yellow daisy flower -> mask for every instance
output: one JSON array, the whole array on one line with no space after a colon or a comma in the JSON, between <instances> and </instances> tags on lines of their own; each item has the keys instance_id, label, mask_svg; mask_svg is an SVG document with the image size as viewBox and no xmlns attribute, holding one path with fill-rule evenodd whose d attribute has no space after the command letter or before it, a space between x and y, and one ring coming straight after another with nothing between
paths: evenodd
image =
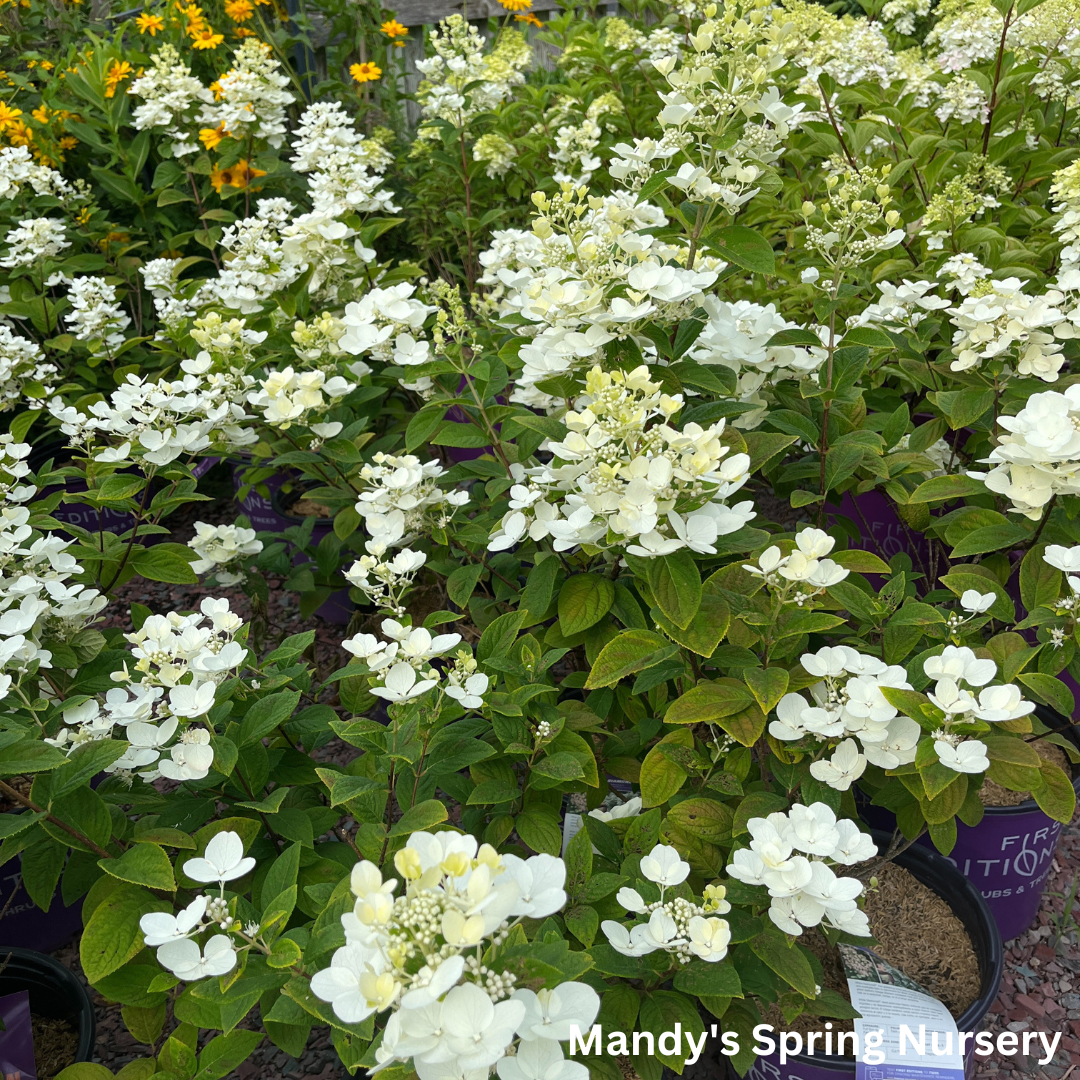
<instances>
[{"instance_id":1,"label":"yellow daisy flower","mask_svg":"<svg viewBox=\"0 0 1080 1080\"><path fill-rule=\"evenodd\" d=\"M143 14L135 18L135 22L140 34L149 33L152 37L156 36L156 33L164 30L164 21L160 16L151 14Z\"/></svg>"},{"instance_id":2,"label":"yellow daisy flower","mask_svg":"<svg viewBox=\"0 0 1080 1080\"><path fill-rule=\"evenodd\" d=\"M352 65L349 70L352 77L357 83L364 83L378 80L382 74L382 69L372 62L365 62Z\"/></svg>"},{"instance_id":3,"label":"yellow daisy flower","mask_svg":"<svg viewBox=\"0 0 1080 1080\"><path fill-rule=\"evenodd\" d=\"M199 138L207 150L214 150L228 134L222 125L214 129L206 128L201 129L199 133Z\"/></svg>"},{"instance_id":4,"label":"yellow daisy flower","mask_svg":"<svg viewBox=\"0 0 1080 1080\"><path fill-rule=\"evenodd\" d=\"M114 97L117 86L131 75L133 71L132 65L126 61L114 61L105 76L105 98Z\"/></svg>"},{"instance_id":5,"label":"yellow daisy flower","mask_svg":"<svg viewBox=\"0 0 1080 1080\"><path fill-rule=\"evenodd\" d=\"M207 26L190 35L194 49L204 50L215 49L224 42L224 35L215 33L212 27Z\"/></svg>"}]
</instances>

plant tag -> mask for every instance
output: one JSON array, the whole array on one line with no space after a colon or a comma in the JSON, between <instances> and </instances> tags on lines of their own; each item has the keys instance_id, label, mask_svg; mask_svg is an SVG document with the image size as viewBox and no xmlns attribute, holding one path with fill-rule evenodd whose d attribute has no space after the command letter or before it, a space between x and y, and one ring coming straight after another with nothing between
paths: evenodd
<instances>
[{"instance_id":1,"label":"plant tag","mask_svg":"<svg viewBox=\"0 0 1080 1080\"><path fill-rule=\"evenodd\" d=\"M568 812L564 815L562 835L562 856L565 857L568 846L571 841L583 826L582 817L579 813Z\"/></svg>"},{"instance_id":2,"label":"plant tag","mask_svg":"<svg viewBox=\"0 0 1080 1080\"><path fill-rule=\"evenodd\" d=\"M964 1061L956 1024L947 1007L921 986L868 948L841 944L839 948L847 979L852 1004L862 1017L853 1021L862 1052L856 1063L856 1080L964 1080Z\"/></svg>"},{"instance_id":3,"label":"plant tag","mask_svg":"<svg viewBox=\"0 0 1080 1080\"><path fill-rule=\"evenodd\" d=\"M29 997L27 990L0 997L0 1069L5 1077L17 1077L21 1080L36 1080L37 1073L35 1061Z\"/></svg>"}]
</instances>

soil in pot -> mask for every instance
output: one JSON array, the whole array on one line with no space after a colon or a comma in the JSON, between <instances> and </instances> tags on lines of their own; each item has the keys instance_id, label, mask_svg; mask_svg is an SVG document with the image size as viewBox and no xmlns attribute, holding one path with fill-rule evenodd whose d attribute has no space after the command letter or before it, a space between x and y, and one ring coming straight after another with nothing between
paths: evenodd
<instances>
[{"instance_id":1,"label":"soil in pot","mask_svg":"<svg viewBox=\"0 0 1080 1080\"><path fill-rule=\"evenodd\" d=\"M35 1061L37 1066L38 1080L50 1080L77 1060L78 1034L77 1029L70 1023L63 1019L47 1017L32 1013L32 1027Z\"/></svg>"},{"instance_id":2,"label":"soil in pot","mask_svg":"<svg viewBox=\"0 0 1080 1080\"><path fill-rule=\"evenodd\" d=\"M956 1019L980 996L981 982L977 955L964 925L945 900L896 863L887 863L877 872L878 888L866 892L865 910L877 944L873 950L942 1001ZM806 932L800 939L821 961L824 971L824 986L850 1000L847 981L838 951L828 944L823 934L817 929ZM778 1029L805 1033L822 1030L823 1019L806 1013L790 1022L785 1021L777 1005L771 1006L764 1020ZM831 1019L834 1031L854 1030L851 1020Z\"/></svg>"},{"instance_id":3,"label":"soil in pot","mask_svg":"<svg viewBox=\"0 0 1080 1080\"><path fill-rule=\"evenodd\" d=\"M983 806L1018 806L1031 798L1031 793L1013 791L1005 788L986 777L978 793ZM1031 744L1040 756L1061 768L1067 776L1073 776L1073 770L1067 754L1061 747L1043 740L1037 740Z\"/></svg>"},{"instance_id":4,"label":"soil in pot","mask_svg":"<svg viewBox=\"0 0 1080 1080\"><path fill-rule=\"evenodd\" d=\"M306 497L301 497L288 507L288 512L301 518L312 517L323 519L329 519L333 516L330 508L316 501Z\"/></svg>"}]
</instances>

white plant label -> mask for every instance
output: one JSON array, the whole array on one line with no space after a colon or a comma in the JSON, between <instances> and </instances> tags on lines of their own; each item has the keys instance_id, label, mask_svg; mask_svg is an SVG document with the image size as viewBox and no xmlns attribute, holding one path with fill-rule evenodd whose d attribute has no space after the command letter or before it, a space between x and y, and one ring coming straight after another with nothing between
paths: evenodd
<instances>
[{"instance_id":1,"label":"white plant label","mask_svg":"<svg viewBox=\"0 0 1080 1080\"><path fill-rule=\"evenodd\" d=\"M875 1047L856 1061L856 1080L965 1080L964 1060L956 1023L946 1006L922 987L868 948L840 944L852 1004L862 1017L853 1021L861 1047ZM866 1058L881 1058L871 1064Z\"/></svg>"}]
</instances>

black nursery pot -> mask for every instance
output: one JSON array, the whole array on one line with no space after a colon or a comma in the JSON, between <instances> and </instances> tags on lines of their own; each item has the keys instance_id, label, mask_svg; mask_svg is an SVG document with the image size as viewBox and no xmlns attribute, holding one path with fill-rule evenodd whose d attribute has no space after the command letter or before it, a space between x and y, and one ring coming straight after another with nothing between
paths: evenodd
<instances>
[{"instance_id":1,"label":"black nursery pot","mask_svg":"<svg viewBox=\"0 0 1080 1080\"><path fill-rule=\"evenodd\" d=\"M986 806L982 821L974 828L957 821L957 842L947 859L981 892L996 922L1003 940L1009 941L1028 929L1036 919L1063 826L1045 814L1032 798L1014 806ZM1080 735L1069 719L1040 705L1035 714L1055 732L1063 735L1080 748ZM890 811L863 802L859 813L871 827L892 831L896 819ZM1073 786L1080 797L1080 766L1073 766ZM936 851L928 835L918 841L920 846Z\"/></svg>"},{"instance_id":2,"label":"black nursery pot","mask_svg":"<svg viewBox=\"0 0 1080 1080\"><path fill-rule=\"evenodd\" d=\"M41 1016L65 1020L78 1030L78 1039L75 1061L82 1062L92 1060L96 1038L96 1024L93 1004L87 991L75 975L56 960L45 954L25 949L0 947L0 996L28 990L31 1011Z\"/></svg>"},{"instance_id":3,"label":"black nursery pot","mask_svg":"<svg viewBox=\"0 0 1080 1080\"><path fill-rule=\"evenodd\" d=\"M995 1001L1003 974L1004 952L1002 940L989 907L977 888L944 855L913 845L893 860L944 900L963 924L972 942L979 967L980 979L980 995L956 1021L960 1032L981 1030L983 1019ZM786 1064L780 1065L779 1054L756 1059L744 1080L845 1080L856 1076L856 1064L854 1059L822 1054L790 1056ZM976 1060L971 1042L965 1062L965 1076L974 1077ZM886 850L890 835L874 830L872 834L880 852ZM729 1067L729 1078L736 1080L737 1074Z\"/></svg>"}]
</instances>

